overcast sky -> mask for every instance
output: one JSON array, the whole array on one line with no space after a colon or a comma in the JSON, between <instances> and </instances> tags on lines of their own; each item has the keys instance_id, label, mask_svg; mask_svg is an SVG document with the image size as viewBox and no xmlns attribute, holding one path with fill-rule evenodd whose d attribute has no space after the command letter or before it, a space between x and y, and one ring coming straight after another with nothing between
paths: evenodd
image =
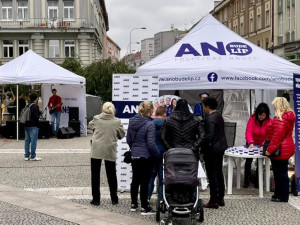
<instances>
[{"instance_id":1,"label":"overcast sky","mask_svg":"<svg viewBox=\"0 0 300 225\"><path fill-rule=\"evenodd\" d=\"M139 42L144 39L154 37L154 34L163 31L171 30L171 24L174 24L174 28L181 30L189 29L191 26L213 9L213 4L214 0L105 0L109 21L109 30L107 33L121 48L121 57L123 57L129 49L130 32L132 28L145 27L148 29L144 30L134 30L131 36L132 42ZM140 45L132 44L131 49L136 51L140 50Z\"/></svg>"}]
</instances>

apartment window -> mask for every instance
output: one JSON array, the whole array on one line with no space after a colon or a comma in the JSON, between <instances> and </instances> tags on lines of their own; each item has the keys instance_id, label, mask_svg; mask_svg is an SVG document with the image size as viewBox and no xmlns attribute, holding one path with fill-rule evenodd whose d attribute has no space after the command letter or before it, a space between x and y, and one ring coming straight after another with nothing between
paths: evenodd
<instances>
[{"instance_id":1,"label":"apartment window","mask_svg":"<svg viewBox=\"0 0 300 225\"><path fill-rule=\"evenodd\" d=\"M253 32L254 30L254 21L252 17L249 22L250 24L250 32Z\"/></svg>"},{"instance_id":2,"label":"apartment window","mask_svg":"<svg viewBox=\"0 0 300 225\"><path fill-rule=\"evenodd\" d=\"M265 16L266 23L265 24L266 26L270 26L270 12L271 11L267 10Z\"/></svg>"},{"instance_id":3,"label":"apartment window","mask_svg":"<svg viewBox=\"0 0 300 225\"><path fill-rule=\"evenodd\" d=\"M28 19L28 1L20 0L17 3L17 11L18 19Z\"/></svg>"},{"instance_id":4,"label":"apartment window","mask_svg":"<svg viewBox=\"0 0 300 225\"><path fill-rule=\"evenodd\" d=\"M149 48L153 48L153 45L151 44L149 44Z\"/></svg>"},{"instance_id":5,"label":"apartment window","mask_svg":"<svg viewBox=\"0 0 300 225\"><path fill-rule=\"evenodd\" d=\"M240 35L243 36L244 34L244 23L241 23L240 26Z\"/></svg>"},{"instance_id":6,"label":"apartment window","mask_svg":"<svg viewBox=\"0 0 300 225\"><path fill-rule=\"evenodd\" d=\"M260 41L257 41L257 46L261 47L260 46Z\"/></svg>"},{"instance_id":7,"label":"apartment window","mask_svg":"<svg viewBox=\"0 0 300 225\"><path fill-rule=\"evenodd\" d=\"M149 56L152 56L153 55L153 51L151 50L149 50Z\"/></svg>"},{"instance_id":8,"label":"apartment window","mask_svg":"<svg viewBox=\"0 0 300 225\"><path fill-rule=\"evenodd\" d=\"M28 52L29 47L28 40L19 40L19 55L21 55L25 53L27 50Z\"/></svg>"},{"instance_id":9,"label":"apartment window","mask_svg":"<svg viewBox=\"0 0 300 225\"><path fill-rule=\"evenodd\" d=\"M53 19L53 20L58 18L58 1L48 1L48 17L49 19Z\"/></svg>"},{"instance_id":10,"label":"apartment window","mask_svg":"<svg viewBox=\"0 0 300 225\"><path fill-rule=\"evenodd\" d=\"M245 1L243 0L241 0L241 9L243 10L245 7Z\"/></svg>"},{"instance_id":11,"label":"apartment window","mask_svg":"<svg viewBox=\"0 0 300 225\"><path fill-rule=\"evenodd\" d=\"M64 1L64 19L69 20L75 19L74 18L74 1Z\"/></svg>"},{"instance_id":12,"label":"apartment window","mask_svg":"<svg viewBox=\"0 0 300 225\"><path fill-rule=\"evenodd\" d=\"M257 15L257 29L261 29L261 15L259 15L261 14Z\"/></svg>"},{"instance_id":13,"label":"apartment window","mask_svg":"<svg viewBox=\"0 0 300 225\"><path fill-rule=\"evenodd\" d=\"M10 0L3 0L2 3L2 16L4 20L11 20L12 18L12 0L8 1Z\"/></svg>"},{"instance_id":14,"label":"apartment window","mask_svg":"<svg viewBox=\"0 0 300 225\"><path fill-rule=\"evenodd\" d=\"M283 36L283 15L281 12L279 15L279 36Z\"/></svg>"},{"instance_id":15,"label":"apartment window","mask_svg":"<svg viewBox=\"0 0 300 225\"><path fill-rule=\"evenodd\" d=\"M234 3L234 14L237 14L238 12L238 2L236 0Z\"/></svg>"},{"instance_id":16,"label":"apartment window","mask_svg":"<svg viewBox=\"0 0 300 225\"><path fill-rule=\"evenodd\" d=\"M265 45L265 49L268 49L269 47L269 39L266 39Z\"/></svg>"},{"instance_id":17,"label":"apartment window","mask_svg":"<svg viewBox=\"0 0 300 225\"><path fill-rule=\"evenodd\" d=\"M50 40L49 43L49 58L58 58L59 56L59 40Z\"/></svg>"},{"instance_id":18,"label":"apartment window","mask_svg":"<svg viewBox=\"0 0 300 225\"><path fill-rule=\"evenodd\" d=\"M6 58L12 58L13 56L13 41L9 40L4 40L3 43L3 53L4 53L3 57Z\"/></svg>"},{"instance_id":19,"label":"apartment window","mask_svg":"<svg viewBox=\"0 0 300 225\"><path fill-rule=\"evenodd\" d=\"M65 42L65 57L72 57L74 55L75 51L75 41L67 40Z\"/></svg>"}]
</instances>

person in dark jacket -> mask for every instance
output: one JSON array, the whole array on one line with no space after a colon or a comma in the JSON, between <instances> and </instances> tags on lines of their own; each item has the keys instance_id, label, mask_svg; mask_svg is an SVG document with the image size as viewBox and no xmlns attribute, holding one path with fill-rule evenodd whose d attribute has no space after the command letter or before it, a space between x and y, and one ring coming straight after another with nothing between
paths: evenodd
<instances>
[{"instance_id":1,"label":"person in dark jacket","mask_svg":"<svg viewBox=\"0 0 300 225\"><path fill-rule=\"evenodd\" d=\"M269 125L266 130L266 140L270 140L270 143L265 154L270 157L272 165L273 172L275 183L275 190L274 194L271 199L272 201L277 202L288 202L289 198L289 189L288 166L288 160L294 155L295 151L295 146L294 141L292 136L293 134L294 124L296 117L294 112L291 108L286 98L282 97L276 97L272 103L275 109L275 116L273 120ZM280 155L277 157L271 157L270 155L275 152L278 147L280 147Z\"/></svg>"},{"instance_id":2,"label":"person in dark jacket","mask_svg":"<svg viewBox=\"0 0 300 225\"><path fill-rule=\"evenodd\" d=\"M225 187L223 173L222 169L223 165L223 159L224 151L228 148L227 143L225 135L224 125L224 121L221 115L216 111L217 105L217 99L210 97L208 97L203 100L203 106L206 116L204 122L205 134L206 132L201 150L204 155L204 159L207 175L209 181L210 191L210 198L209 202L204 206L207 208L214 208L216 209L220 206L225 206L224 198L225 192Z\"/></svg>"},{"instance_id":3,"label":"person in dark jacket","mask_svg":"<svg viewBox=\"0 0 300 225\"><path fill-rule=\"evenodd\" d=\"M136 211L138 207L138 191L140 187L141 215L150 215L154 213L147 200L148 194L148 185L151 177L153 166L153 157L159 158L159 151L156 144L155 131L155 125L150 117L153 113L153 104L149 101L144 101L139 106L139 112L129 120L129 124L126 138L132 154L132 170L131 197L131 211Z\"/></svg>"},{"instance_id":4,"label":"person in dark jacket","mask_svg":"<svg viewBox=\"0 0 300 225\"><path fill-rule=\"evenodd\" d=\"M157 175L159 180L158 197L161 201L163 197L162 191L163 187L163 155L165 151L165 149L162 144L160 138L161 129L165 120L167 111L165 107L161 106L159 106L156 111L156 117L153 121L155 125L156 131L156 144L160 153L159 158L155 159L154 163L154 167L152 172L152 176L149 183L148 192L148 199L150 200L151 197L153 192L155 179Z\"/></svg>"},{"instance_id":5,"label":"person in dark jacket","mask_svg":"<svg viewBox=\"0 0 300 225\"><path fill-rule=\"evenodd\" d=\"M166 120L162 127L161 134L161 139L164 146L167 150L174 148L186 148L191 149L194 153L197 159L199 159L199 151L202 140L204 136L204 131L203 127L200 122L189 110L188 104L185 99L179 99L175 108L175 109Z\"/></svg>"},{"instance_id":6,"label":"person in dark jacket","mask_svg":"<svg viewBox=\"0 0 300 225\"><path fill-rule=\"evenodd\" d=\"M30 101L29 105L31 113L30 115L31 117L30 121L26 121L24 126L25 128L25 161L30 161L28 160L35 161L39 161L42 159L37 157L36 156L36 149L38 136L39 128L38 129L39 115L38 98L36 94L34 94L34 93L30 95ZM31 151L29 150L30 146L31 144Z\"/></svg>"}]
</instances>

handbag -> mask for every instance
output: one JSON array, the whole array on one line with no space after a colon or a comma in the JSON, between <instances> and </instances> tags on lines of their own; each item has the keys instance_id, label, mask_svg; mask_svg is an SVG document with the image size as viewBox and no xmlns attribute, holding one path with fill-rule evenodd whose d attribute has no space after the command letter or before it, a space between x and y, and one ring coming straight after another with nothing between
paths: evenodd
<instances>
[{"instance_id":1,"label":"handbag","mask_svg":"<svg viewBox=\"0 0 300 225\"><path fill-rule=\"evenodd\" d=\"M131 149L130 149L123 154L124 158L123 162L127 164L128 164L132 163L132 156ZM132 144L133 143L135 138L138 131L137 131L134 136L132 140Z\"/></svg>"},{"instance_id":2,"label":"handbag","mask_svg":"<svg viewBox=\"0 0 300 225\"><path fill-rule=\"evenodd\" d=\"M126 151L123 155L124 157L124 160L123 161L127 164L133 163L132 162L132 157L131 150Z\"/></svg>"},{"instance_id":3,"label":"handbag","mask_svg":"<svg viewBox=\"0 0 300 225\"><path fill-rule=\"evenodd\" d=\"M276 157L280 156L281 152L281 150L279 146L271 155L268 155L268 157ZM264 144L263 145L263 155L266 156L266 152L268 147L270 143L270 142L269 140L265 140Z\"/></svg>"}]
</instances>

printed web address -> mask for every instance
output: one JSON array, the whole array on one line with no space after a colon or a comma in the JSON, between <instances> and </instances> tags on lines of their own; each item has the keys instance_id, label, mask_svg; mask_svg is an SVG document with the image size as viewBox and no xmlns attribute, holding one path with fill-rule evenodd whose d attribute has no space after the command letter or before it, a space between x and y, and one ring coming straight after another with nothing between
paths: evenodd
<instances>
[{"instance_id":1,"label":"printed web address","mask_svg":"<svg viewBox=\"0 0 300 225\"><path fill-rule=\"evenodd\" d=\"M258 77L249 77L245 76L241 77L237 76L233 76L231 77L221 77L222 80L250 80L248 81L252 80L267 81L293 81L293 78L279 77L270 77L266 78Z\"/></svg>"},{"instance_id":2,"label":"printed web address","mask_svg":"<svg viewBox=\"0 0 300 225\"><path fill-rule=\"evenodd\" d=\"M169 82L171 81L175 82L174 81L178 82L183 81L200 81L201 79L201 77L173 77L171 78L159 78L159 81L164 82Z\"/></svg>"}]
</instances>

